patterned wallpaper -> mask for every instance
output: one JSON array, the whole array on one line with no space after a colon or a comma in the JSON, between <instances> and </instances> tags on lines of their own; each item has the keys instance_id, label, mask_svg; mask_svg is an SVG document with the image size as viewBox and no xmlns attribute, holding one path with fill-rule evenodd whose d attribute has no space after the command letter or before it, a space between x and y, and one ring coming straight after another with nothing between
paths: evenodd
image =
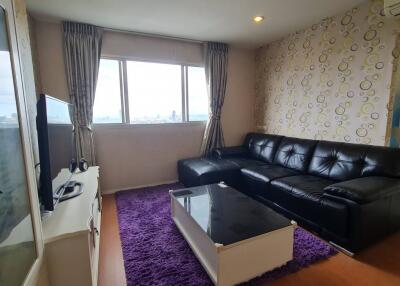
<instances>
[{"instance_id":1,"label":"patterned wallpaper","mask_svg":"<svg viewBox=\"0 0 400 286\"><path fill-rule=\"evenodd\" d=\"M281 40L272 43L259 49L256 56L256 124L259 131L296 137L384 145L387 133L388 113L390 109L390 90L394 63L400 52L395 47L400 25L398 21L390 20L382 15L383 1L369 1L341 15L325 19L309 28L296 32Z\"/></svg>"}]
</instances>

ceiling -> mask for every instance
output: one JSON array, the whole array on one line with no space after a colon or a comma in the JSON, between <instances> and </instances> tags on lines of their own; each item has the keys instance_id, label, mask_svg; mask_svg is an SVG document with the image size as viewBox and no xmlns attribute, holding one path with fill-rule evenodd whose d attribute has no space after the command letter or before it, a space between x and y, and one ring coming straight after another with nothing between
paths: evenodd
<instances>
[{"instance_id":1,"label":"ceiling","mask_svg":"<svg viewBox=\"0 0 400 286\"><path fill-rule=\"evenodd\" d=\"M50 20L69 20L89 23L105 27L168 36L204 41L218 41L249 48L255 48L279 38L289 33L309 26L328 16L333 16L357 5L365 0L225 0L26 0L28 9L35 18ZM266 19L260 23L253 23L252 18L257 15L263 15Z\"/></svg>"}]
</instances>

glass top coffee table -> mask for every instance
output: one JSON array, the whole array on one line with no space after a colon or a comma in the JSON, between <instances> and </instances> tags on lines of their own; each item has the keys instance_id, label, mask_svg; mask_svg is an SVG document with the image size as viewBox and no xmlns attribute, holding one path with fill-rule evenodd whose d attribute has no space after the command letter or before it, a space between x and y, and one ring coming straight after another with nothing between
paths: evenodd
<instances>
[{"instance_id":1,"label":"glass top coffee table","mask_svg":"<svg viewBox=\"0 0 400 286\"><path fill-rule=\"evenodd\" d=\"M216 285L232 285L249 280L284 264L293 258L293 236L295 224L270 208L227 185L221 183L170 191L171 200L172 218L212 280Z\"/></svg>"}]
</instances>

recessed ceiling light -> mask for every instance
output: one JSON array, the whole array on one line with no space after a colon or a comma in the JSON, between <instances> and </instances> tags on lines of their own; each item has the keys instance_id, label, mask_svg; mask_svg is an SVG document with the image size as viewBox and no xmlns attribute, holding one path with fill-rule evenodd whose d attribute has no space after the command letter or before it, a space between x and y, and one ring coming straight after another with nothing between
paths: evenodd
<instances>
[{"instance_id":1,"label":"recessed ceiling light","mask_svg":"<svg viewBox=\"0 0 400 286\"><path fill-rule=\"evenodd\" d=\"M264 20L264 16L255 16L254 18L253 16L253 21L257 23L262 22Z\"/></svg>"}]
</instances>

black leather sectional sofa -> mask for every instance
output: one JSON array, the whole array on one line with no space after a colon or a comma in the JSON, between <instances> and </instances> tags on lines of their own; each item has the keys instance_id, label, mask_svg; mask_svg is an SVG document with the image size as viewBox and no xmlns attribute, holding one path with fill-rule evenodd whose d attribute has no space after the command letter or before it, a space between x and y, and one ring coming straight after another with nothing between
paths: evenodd
<instances>
[{"instance_id":1,"label":"black leather sectional sofa","mask_svg":"<svg viewBox=\"0 0 400 286\"><path fill-rule=\"evenodd\" d=\"M214 150L211 157L187 159L178 161L179 180L186 186L195 186L224 181L228 184L266 204L324 238L350 251L355 252L400 229L400 149L367 145L311 140L256 133L248 133L242 146L236 147L228 147Z\"/></svg>"}]
</instances>

